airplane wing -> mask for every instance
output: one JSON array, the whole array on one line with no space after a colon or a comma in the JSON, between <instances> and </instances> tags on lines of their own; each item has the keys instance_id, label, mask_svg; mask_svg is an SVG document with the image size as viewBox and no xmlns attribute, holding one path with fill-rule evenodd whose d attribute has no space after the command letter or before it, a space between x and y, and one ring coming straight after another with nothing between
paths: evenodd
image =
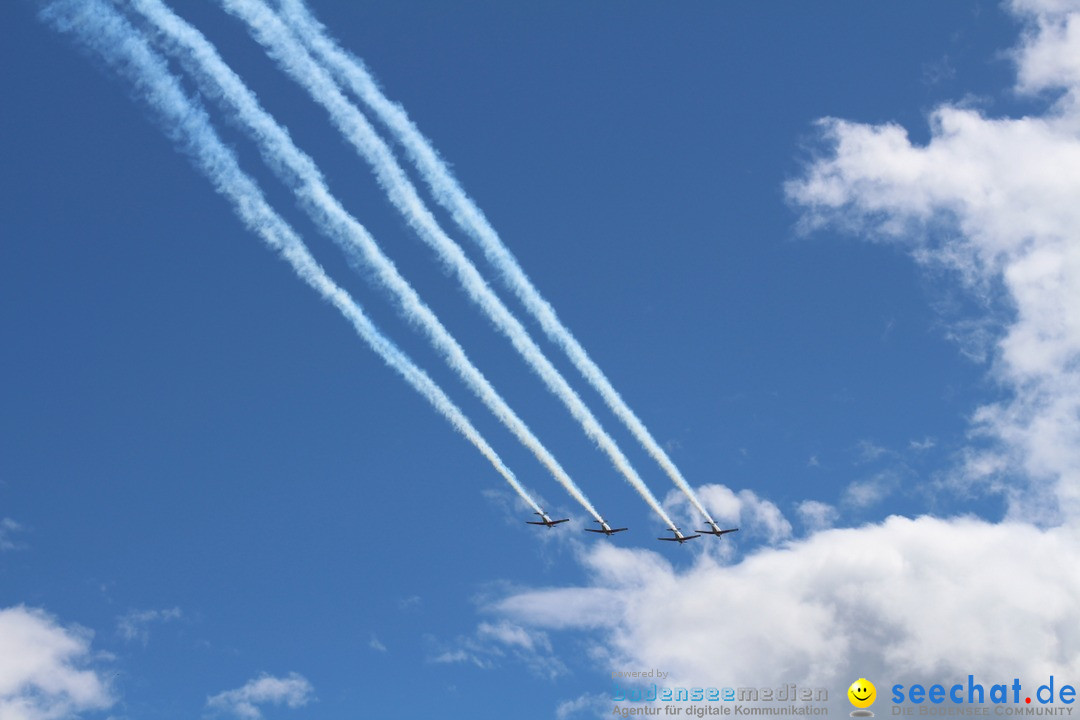
<instances>
[{"instance_id":1,"label":"airplane wing","mask_svg":"<svg viewBox=\"0 0 1080 720\"><path fill-rule=\"evenodd\" d=\"M719 537L726 534L739 531L737 527L733 529L728 529L716 531L712 530L697 530L694 532L714 535Z\"/></svg>"}]
</instances>

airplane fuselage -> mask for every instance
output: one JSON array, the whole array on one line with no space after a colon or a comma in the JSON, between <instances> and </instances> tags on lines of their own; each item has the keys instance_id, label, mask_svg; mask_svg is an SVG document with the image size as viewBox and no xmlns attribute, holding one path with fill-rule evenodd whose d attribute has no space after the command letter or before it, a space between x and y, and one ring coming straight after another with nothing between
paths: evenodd
<instances>
[{"instance_id":1,"label":"airplane fuselage","mask_svg":"<svg viewBox=\"0 0 1080 720\"><path fill-rule=\"evenodd\" d=\"M677 542L681 545L687 541L700 537L700 534L696 534L688 536L683 535L678 528L668 528L673 533L674 537L666 538L659 538L657 540Z\"/></svg>"},{"instance_id":2,"label":"airplane fuselage","mask_svg":"<svg viewBox=\"0 0 1080 720\"><path fill-rule=\"evenodd\" d=\"M601 525L601 529L586 528L585 530L589 532L606 534L608 536L627 530L627 528L611 528L604 520L599 520L595 521Z\"/></svg>"}]
</instances>

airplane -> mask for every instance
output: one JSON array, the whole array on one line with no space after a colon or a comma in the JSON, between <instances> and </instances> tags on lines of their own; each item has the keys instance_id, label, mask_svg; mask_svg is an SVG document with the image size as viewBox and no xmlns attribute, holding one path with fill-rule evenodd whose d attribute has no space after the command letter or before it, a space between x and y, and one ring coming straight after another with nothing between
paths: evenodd
<instances>
[{"instance_id":1,"label":"airplane","mask_svg":"<svg viewBox=\"0 0 1080 720\"><path fill-rule=\"evenodd\" d=\"M710 520L706 522L709 524L711 529L705 530L695 530L695 532L709 534L719 537L725 534L738 531L738 528L726 529L721 530L715 522Z\"/></svg>"},{"instance_id":2,"label":"airplane","mask_svg":"<svg viewBox=\"0 0 1080 720\"><path fill-rule=\"evenodd\" d=\"M597 520L593 521L600 524L602 529L585 528L586 531L596 533L602 533L609 536L619 532L627 530L625 527L612 529L604 520Z\"/></svg>"},{"instance_id":3,"label":"airplane","mask_svg":"<svg viewBox=\"0 0 1080 720\"><path fill-rule=\"evenodd\" d=\"M668 529L674 533L675 537L669 538L658 538L658 540L676 542L680 543L680 545L689 540L701 537L700 534L685 536L680 532L678 528L672 527Z\"/></svg>"},{"instance_id":4,"label":"airplane","mask_svg":"<svg viewBox=\"0 0 1080 720\"><path fill-rule=\"evenodd\" d=\"M568 522L570 518L556 520L552 520L544 511L543 511L533 513L541 517L541 521L526 521L528 524L545 526L550 529L561 523Z\"/></svg>"}]
</instances>

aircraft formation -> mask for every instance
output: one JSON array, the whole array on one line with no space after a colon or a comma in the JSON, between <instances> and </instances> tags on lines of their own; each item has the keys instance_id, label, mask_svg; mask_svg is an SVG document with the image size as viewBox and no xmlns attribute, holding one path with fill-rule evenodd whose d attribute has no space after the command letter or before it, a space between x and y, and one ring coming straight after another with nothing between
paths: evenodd
<instances>
[{"instance_id":1,"label":"aircraft formation","mask_svg":"<svg viewBox=\"0 0 1080 720\"><path fill-rule=\"evenodd\" d=\"M701 537L702 534L708 534L720 537L729 533L737 532L739 528L721 529L715 522L707 521L710 526L708 530L696 530L694 535L684 535L678 527L671 526L667 529L673 533L673 537L662 537L657 539L663 541L677 542L681 545L690 540ZM612 528L603 519L593 521L599 524L601 528L585 528L586 532L602 534L609 536L628 530L626 527ZM525 521L529 524L545 526L550 529L561 523L569 522L569 518L552 520L544 510L533 513L541 517L541 521Z\"/></svg>"},{"instance_id":2,"label":"aircraft formation","mask_svg":"<svg viewBox=\"0 0 1080 720\"><path fill-rule=\"evenodd\" d=\"M505 400L368 229L345 206L312 156L296 145L293 135L267 109L206 35L161 0L43 0L42 18L127 82L154 119L231 206L239 220L352 326L359 338L473 445L539 519L528 523L551 528L570 519L551 519L447 391L376 325L350 291L331 276L304 239L263 191L258 178L245 171L236 152L217 132L219 122L237 128L258 151L269 175L291 192L299 213L344 254L349 265L421 335L457 378L599 526L586 531L610 536L628 529L611 527L553 454ZM380 188L411 231L523 361L626 482L656 514L672 536L658 539L682 544L705 533L719 537L738 528L720 529L667 453L531 281L493 227L401 105L388 98L360 59L339 45L301 0L216 0L223 13L241 24L274 64L325 111L327 121L373 172ZM559 351L661 469L710 528L685 536L574 386L547 356ZM521 305L540 333L518 318L458 243L459 238L475 244L488 270ZM457 228L453 230L432 211L437 204Z\"/></svg>"}]
</instances>

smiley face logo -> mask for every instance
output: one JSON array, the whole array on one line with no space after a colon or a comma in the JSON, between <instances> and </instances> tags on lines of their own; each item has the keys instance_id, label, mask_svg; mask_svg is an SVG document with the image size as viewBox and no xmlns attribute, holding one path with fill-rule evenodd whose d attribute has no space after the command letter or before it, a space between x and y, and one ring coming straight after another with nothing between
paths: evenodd
<instances>
[{"instance_id":1,"label":"smiley face logo","mask_svg":"<svg viewBox=\"0 0 1080 720\"><path fill-rule=\"evenodd\" d=\"M872 683L864 678L860 678L851 685L848 690L848 697L853 706L857 708L867 708L873 704L876 698L876 688Z\"/></svg>"}]
</instances>

